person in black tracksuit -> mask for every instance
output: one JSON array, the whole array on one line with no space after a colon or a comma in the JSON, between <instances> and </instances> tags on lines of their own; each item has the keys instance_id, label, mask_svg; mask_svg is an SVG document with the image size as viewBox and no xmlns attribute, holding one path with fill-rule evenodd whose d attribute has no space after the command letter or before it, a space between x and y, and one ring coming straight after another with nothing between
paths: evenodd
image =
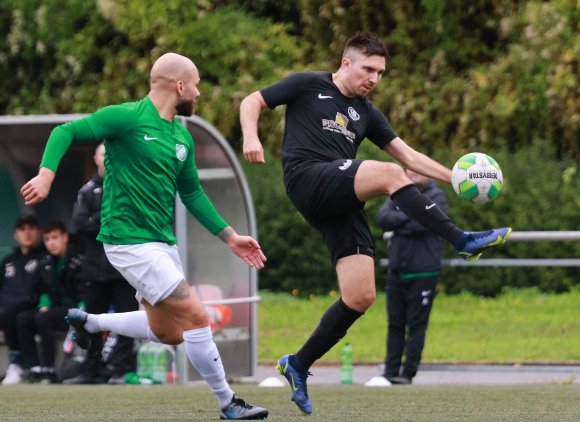
<instances>
[{"instance_id":1,"label":"person in black tracksuit","mask_svg":"<svg viewBox=\"0 0 580 422\"><path fill-rule=\"evenodd\" d=\"M104 145L100 144L95 151L94 159L97 166L97 170L92 179L83 186L80 190L73 210L71 231L78 237L80 245L82 263L81 278L85 283L85 311L89 313L107 313L112 306L116 312L127 312L139 310L139 305L135 297L136 291L109 262L104 251L103 244L95 239L100 230L101 214L101 206L103 191L103 177L105 169L104 162L105 150ZM125 373L136 371L136 354L134 350L134 339L123 336L119 336L106 366L102 361L101 354L103 343L101 337L95 337L88 351L87 358L79 375L63 382L67 384L91 384L105 381L114 382L121 382Z\"/></svg>"},{"instance_id":2,"label":"person in black tracksuit","mask_svg":"<svg viewBox=\"0 0 580 422\"><path fill-rule=\"evenodd\" d=\"M38 274L39 260L45 251L44 247L40 241L40 230L37 218L31 215L24 215L17 219L14 231L14 237L18 245L12 253L3 258L0 264L0 328L4 333L5 340L9 351L9 364L2 385L21 383L23 373L21 365L22 358L16 322L17 315L24 311L34 309L38 302L40 294L40 279Z\"/></svg>"},{"instance_id":3,"label":"person in black tracksuit","mask_svg":"<svg viewBox=\"0 0 580 422\"><path fill-rule=\"evenodd\" d=\"M81 263L76 254L74 237L68 235L65 225L60 221L53 221L43 227L43 241L49 253L45 254L41 259L39 265L39 274L42 284L41 293L37 308L20 313L17 317L18 336L22 352L22 367L29 370L28 380L32 382L44 382L52 384L58 382L57 372L55 368L56 346L55 336L56 332L65 332L69 329L65 319L69 308L77 306L82 299L82 286L78 278ZM40 336L40 357L37 352L36 335Z\"/></svg>"},{"instance_id":4,"label":"person in black tracksuit","mask_svg":"<svg viewBox=\"0 0 580 422\"><path fill-rule=\"evenodd\" d=\"M429 317L436 294L436 286L441 267L441 260L444 248L444 240L431 232L422 225L409 217L389 198L385 202L377 214L377 223L383 230L394 232L390 241L389 262L389 272L386 287L388 324L387 347L384 376L394 384L410 384L417 372L421 359ZM406 169L407 176L419 187L421 192L435 203L442 212L447 212L448 205L445 193L435 185L433 180ZM406 359L402 369L401 365L404 350Z\"/></svg>"}]
</instances>

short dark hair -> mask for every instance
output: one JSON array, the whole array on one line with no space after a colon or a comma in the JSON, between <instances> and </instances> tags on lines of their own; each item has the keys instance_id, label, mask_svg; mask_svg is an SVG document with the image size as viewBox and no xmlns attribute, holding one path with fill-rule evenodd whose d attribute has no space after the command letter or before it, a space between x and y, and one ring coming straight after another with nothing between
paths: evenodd
<instances>
[{"instance_id":1,"label":"short dark hair","mask_svg":"<svg viewBox=\"0 0 580 422\"><path fill-rule=\"evenodd\" d=\"M42 230L43 235L49 233L53 231L59 231L63 233L67 233L66 227L64 223L62 221L58 220L53 220L44 226Z\"/></svg>"},{"instance_id":2,"label":"short dark hair","mask_svg":"<svg viewBox=\"0 0 580 422\"><path fill-rule=\"evenodd\" d=\"M386 46L378 36L368 32L358 32L350 38L346 43L343 54L343 57L347 56L349 50L355 50L361 53L367 57L374 55L383 57L387 60L388 56L388 51Z\"/></svg>"},{"instance_id":3,"label":"short dark hair","mask_svg":"<svg viewBox=\"0 0 580 422\"><path fill-rule=\"evenodd\" d=\"M29 214L24 214L17 218L15 224L15 229L20 229L24 227L25 225L29 225L33 227L39 227L39 223L35 215Z\"/></svg>"}]
</instances>

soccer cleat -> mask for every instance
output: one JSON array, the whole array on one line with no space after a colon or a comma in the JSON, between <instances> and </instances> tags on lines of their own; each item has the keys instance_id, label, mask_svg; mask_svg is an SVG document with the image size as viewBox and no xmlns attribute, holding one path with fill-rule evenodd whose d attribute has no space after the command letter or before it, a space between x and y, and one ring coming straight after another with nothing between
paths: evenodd
<instances>
[{"instance_id":1,"label":"soccer cleat","mask_svg":"<svg viewBox=\"0 0 580 422\"><path fill-rule=\"evenodd\" d=\"M301 411L306 414L312 414L312 407L308 396L306 380L308 375L312 375L307 371L298 371L290 364L289 359L291 355L284 355L279 360L276 367L280 374L286 378L290 385L292 392L292 399Z\"/></svg>"},{"instance_id":2,"label":"soccer cleat","mask_svg":"<svg viewBox=\"0 0 580 422\"><path fill-rule=\"evenodd\" d=\"M501 245L505 243L513 230L509 227L494 229L486 231L476 232L465 232L466 238L460 246L455 246L456 252L464 259L469 262L476 262L481 256L482 252L487 249Z\"/></svg>"},{"instance_id":3,"label":"soccer cleat","mask_svg":"<svg viewBox=\"0 0 580 422\"><path fill-rule=\"evenodd\" d=\"M87 320L88 314L80 309L74 308L68 310L66 320L71 326L74 330L73 339L80 348L86 350L89 348L91 340L92 334L86 331L84 327Z\"/></svg>"},{"instance_id":4,"label":"soccer cleat","mask_svg":"<svg viewBox=\"0 0 580 422\"><path fill-rule=\"evenodd\" d=\"M391 384L396 385L408 385L412 384L412 379L404 376L396 376L394 377L388 377L387 379Z\"/></svg>"},{"instance_id":5,"label":"soccer cleat","mask_svg":"<svg viewBox=\"0 0 580 422\"><path fill-rule=\"evenodd\" d=\"M220 419L235 420L249 420L266 419L269 413L267 409L260 407L251 405L243 400L243 399L234 394L230 403L220 411Z\"/></svg>"}]
</instances>

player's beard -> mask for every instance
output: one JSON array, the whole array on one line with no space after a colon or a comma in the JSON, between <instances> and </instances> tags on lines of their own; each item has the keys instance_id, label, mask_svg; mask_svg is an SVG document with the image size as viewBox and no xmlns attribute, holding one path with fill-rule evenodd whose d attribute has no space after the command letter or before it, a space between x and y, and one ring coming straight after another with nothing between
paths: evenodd
<instances>
[{"instance_id":1,"label":"player's beard","mask_svg":"<svg viewBox=\"0 0 580 422\"><path fill-rule=\"evenodd\" d=\"M185 100L185 99L179 101L176 106L176 114L179 115L188 117L193 115L194 109L194 102L191 98L191 100Z\"/></svg>"}]
</instances>

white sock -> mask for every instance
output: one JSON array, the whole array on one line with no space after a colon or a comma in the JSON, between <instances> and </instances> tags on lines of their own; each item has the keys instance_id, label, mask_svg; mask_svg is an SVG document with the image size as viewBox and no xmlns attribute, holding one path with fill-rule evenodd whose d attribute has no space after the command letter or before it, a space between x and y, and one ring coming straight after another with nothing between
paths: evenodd
<instances>
[{"instance_id":1,"label":"white sock","mask_svg":"<svg viewBox=\"0 0 580 422\"><path fill-rule=\"evenodd\" d=\"M161 343L149 327L147 316L145 311L135 311L131 312L119 313L93 314L89 314L84 328L89 332L110 331L121 335L138 339L146 339Z\"/></svg>"},{"instance_id":2,"label":"white sock","mask_svg":"<svg viewBox=\"0 0 580 422\"><path fill-rule=\"evenodd\" d=\"M188 357L193 366L210 386L216 397L221 408L225 407L230 403L234 393L227 382L225 377L225 373L219 352L213 339L210 327L208 326L202 328L186 331L183 334L185 349Z\"/></svg>"}]
</instances>

